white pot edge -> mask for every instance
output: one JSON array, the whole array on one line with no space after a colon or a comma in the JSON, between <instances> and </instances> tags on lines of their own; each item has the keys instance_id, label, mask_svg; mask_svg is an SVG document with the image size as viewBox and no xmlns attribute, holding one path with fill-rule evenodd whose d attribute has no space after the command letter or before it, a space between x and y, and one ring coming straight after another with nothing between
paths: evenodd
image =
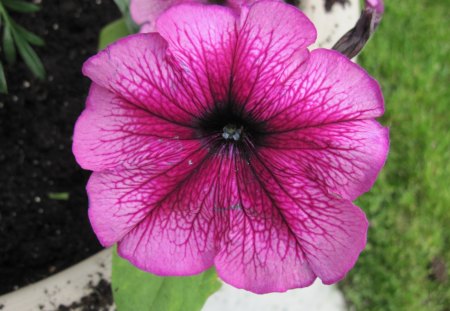
<instances>
[{"instance_id":1,"label":"white pot edge","mask_svg":"<svg viewBox=\"0 0 450 311\"><path fill-rule=\"evenodd\" d=\"M360 15L361 11L360 5L358 0L349 0L347 4L344 6L338 3L334 4L330 12L326 12L324 5L325 0L301 0L301 4L300 6L303 12L309 17L316 27L318 36L316 41L310 48L310 50L317 48L330 48L347 32L354 27Z\"/></svg>"},{"instance_id":2,"label":"white pot edge","mask_svg":"<svg viewBox=\"0 0 450 311\"><path fill-rule=\"evenodd\" d=\"M54 275L30 285L4 295L0 296L0 301L1 311L35 311L39 310L48 311L57 309L59 305L63 305L68 306L84 297L92 292L92 287L98 284L102 278L110 282L111 276L111 258L112 254L111 249L106 249Z\"/></svg>"}]
</instances>

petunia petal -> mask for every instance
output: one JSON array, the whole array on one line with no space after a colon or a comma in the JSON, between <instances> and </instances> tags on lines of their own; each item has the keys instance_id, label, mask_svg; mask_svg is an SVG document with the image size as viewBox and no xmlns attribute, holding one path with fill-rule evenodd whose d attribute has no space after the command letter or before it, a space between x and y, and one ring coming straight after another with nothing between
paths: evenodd
<instances>
[{"instance_id":1,"label":"petunia petal","mask_svg":"<svg viewBox=\"0 0 450 311\"><path fill-rule=\"evenodd\" d=\"M292 73L308 56L307 47L315 41L317 34L314 26L304 14L296 7L277 1L258 1L248 9L243 8L234 59L233 63L232 84L231 90L236 104L244 107L248 106L248 110L252 110L254 106L259 106L263 109L269 109L274 99L278 97L278 86L281 82L289 78Z\"/></svg>"},{"instance_id":2,"label":"petunia petal","mask_svg":"<svg viewBox=\"0 0 450 311\"><path fill-rule=\"evenodd\" d=\"M127 234L147 218L161 201L167 200L168 194L178 189L179 184L184 182L184 179L192 175L197 168L203 163L208 151L196 142L180 150L171 150L174 152L164 152L164 150L153 159L145 161L139 166L132 168L117 170L108 170L93 173L88 183L87 189L89 198L89 217L93 228L98 238L104 246L109 246L119 241Z\"/></svg>"},{"instance_id":3,"label":"petunia petal","mask_svg":"<svg viewBox=\"0 0 450 311\"><path fill-rule=\"evenodd\" d=\"M183 154L186 148L193 145L199 146L197 142L192 140L194 133L192 128L182 126L154 115L146 109L140 108L93 82L87 101L86 108L77 121L75 128L73 142L73 152L79 164L84 168L90 170L97 171L118 167L131 168L139 166L144 162L151 161L155 163L164 159L168 161L168 157L176 157L177 153Z\"/></svg>"},{"instance_id":4,"label":"petunia petal","mask_svg":"<svg viewBox=\"0 0 450 311\"><path fill-rule=\"evenodd\" d=\"M153 33L149 34L140 34L132 35L117 41L86 61L83 67L83 73L96 83L112 92L117 96L135 105L137 109L143 109L157 117L183 125L188 125L204 109L204 105L195 100L186 90L182 75L171 64L171 59L167 55L167 42L158 34Z\"/></svg>"},{"instance_id":5,"label":"petunia petal","mask_svg":"<svg viewBox=\"0 0 450 311\"><path fill-rule=\"evenodd\" d=\"M360 253L365 248L368 223L363 212L349 201L331 192L317 183L303 176L302 170L291 166L285 167L285 154L263 149L256 156L256 161L252 162L257 176L263 181L264 187L272 197L284 219L298 239L312 270L324 283L329 284L339 281L354 265Z\"/></svg>"},{"instance_id":6,"label":"petunia petal","mask_svg":"<svg viewBox=\"0 0 450 311\"><path fill-rule=\"evenodd\" d=\"M232 60L236 39L236 15L231 9L215 5L183 4L171 8L160 16L157 22L157 31L169 42L169 51L189 84L184 86L193 99L205 104L203 113L210 111L214 104L226 103L228 99Z\"/></svg>"},{"instance_id":7,"label":"petunia petal","mask_svg":"<svg viewBox=\"0 0 450 311\"><path fill-rule=\"evenodd\" d=\"M366 240L367 220L361 210L348 201L328 193L317 184L303 177L292 167L284 167L277 153L270 151L249 158L249 164L244 163L238 167L240 209L233 211L230 215L230 228L222 243L221 250L215 258L215 264L220 277L234 286L258 293L264 293L276 291L285 291L292 288L309 286L318 276L325 283L333 283L343 278L353 265L365 245Z\"/></svg>"},{"instance_id":8,"label":"petunia petal","mask_svg":"<svg viewBox=\"0 0 450 311\"><path fill-rule=\"evenodd\" d=\"M330 191L350 200L354 200L363 193L368 191L373 185L379 172L385 163L389 147L388 130L373 120L359 120L327 124L320 127L307 127L303 129L272 133L265 138L264 145L269 149L285 155L285 167L295 167L302 170L302 175L318 183Z\"/></svg>"},{"instance_id":9,"label":"petunia petal","mask_svg":"<svg viewBox=\"0 0 450 311\"><path fill-rule=\"evenodd\" d=\"M256 293L281 292L292 288L309 286L317 277L311 269L304 253L295 236L281 216L278 209L261 180L252 171L251 164L237 157L234 169L237 173L236 180L238 188L239 204L223 211L229 218L228 231L221 238L221 247L214 261L219 276L226 282L238 288L242 288Z\"/></svg>"},{"instance_id":10,"label":"petunia petal","mask_svg":"<svg viewBox=\"0 0 450 311\"><path fill-rule=\"evenodd\" d=\"M382 14L384 13L384 4L383 0L366 0L365 3L366 7L373 10L377 16L375 20L375 23L378 24L381 19ZM376 24L375 27L377 26Z\"/></svg>"},{"instance_id":11,"label":"petunia petal","mask_svg":"<svg viewBox=\"0 0 450 311\"><path fill-rule=\"evenodd\" d=\"M359 66L336 51L318 49L311 52L309 59L293 73L291 79L286 81L277 90L277 100L265 105L255 105L248 108L250 113L265 121L269 132L287 130L292 130L351 120L360 120L380 117L384 111L384 101L378 83L372 78Z\"/></svg>"},{"instance_id":12,"label":"petunia petal","mask_svg":"<svg viewBox=\"0 0 450 311\"><path fill-rule=\"evenodd\" d=\"M153 209L118 244L119 253L141 269L160 275L190 275L198 273L211 266L218 247L218 241L228 226L228 220L226 214L218 213L220 206L233 206L237 201L236 193L232 177L234 172L228 169L227 160L209 155L201 161L193 164L193 169L181 179L177 185L170 187L170 193L153 203Z\"/></svg>"},{"instance_id":13,"label":"petunia petal","mask_svg":"<svg viewBox=\"0 0 450 311\"><path fill-rule=\"evenodd\" d=\"M131 16L135 22L139 25L145 25L147 28L145 32L151 32L155 28L154 24L159 15L167 9L178 2L178 0L163 0L159 1L139 0L132 0L130 3L130 12Z\"/></svg>"},{"instance_id":14,"label":"petunia petal","mask_svg":"<svg viewBox=\"0 0 450 311\"><path fill-rule=\"evenodd\" d=\"M275 218L271 221L249 218L241 211L234 211L231 219L229 232L224 239L224 246L215 258L215 266L220 277L226 282L238 288L245 289L260 294L271 292L282 292L292 288L310 286L316 278L297 239L290 231L289 227L282 223L281 219Z\"/></svg>"}]
</instances>

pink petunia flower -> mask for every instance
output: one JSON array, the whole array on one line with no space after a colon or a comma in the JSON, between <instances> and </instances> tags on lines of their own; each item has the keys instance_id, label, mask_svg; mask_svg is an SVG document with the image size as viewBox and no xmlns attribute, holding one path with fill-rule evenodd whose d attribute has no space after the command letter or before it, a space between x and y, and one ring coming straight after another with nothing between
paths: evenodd
<instances>
[{"instance_id":1,"label":"pink petunia flower","mask_svg":"<svg viewBox=\"0 0 450 311\"><path fill-rule=\"evenodd\" d=\"M352 268L365 245L368 224L365 215L352 201L370 189L385 161L388 150L388 131L373 119L383 114L384 106L379 85L365 71L338 52L322 49L309 52L307 47L315 41L316 31L311 22L296 8L279 2L261 1L242 11L240 16L224 6L185 4L167 10L157 21L158 33L133 35L121 40L89 59L83 67L83 73L93 80L86 107L75 127L73 151L79 164L84 168L93 171L87 187L89 198L89 216L94 230L104 247L118 243L118 253L141 269L159 275L183 276L197 274L214 265L220 277L229 284L258 293L279 291L308 286L318 277L326 284L337 282Z\"/></svg>"}]
</instances>

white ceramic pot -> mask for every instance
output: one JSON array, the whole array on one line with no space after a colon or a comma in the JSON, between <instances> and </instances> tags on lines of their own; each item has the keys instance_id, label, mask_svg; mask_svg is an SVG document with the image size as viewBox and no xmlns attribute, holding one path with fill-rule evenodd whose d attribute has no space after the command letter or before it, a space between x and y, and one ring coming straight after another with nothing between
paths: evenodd
<instances>
[{"instance_id":1,"label":"white ceramic pot","mask_svg":"<svg viewBox=\"0 0 450 311\"><path fill-rule=\"evenodd\" d=\"M69 306L74 302L78 302L81 298L91 293L93 288L100 280L104 279L109 281L111 278L111 249L106 249L73 266L43 280L22 288L16 291L0 296L0 311L56 311L60 305Z\"/></svg>"},{"instance_id":2,"label":"white ceramic pot","mask_svg":"<svg viewBox=\"0 0 450 311\"><path fill-rule=\"evenodd\" d=\"M0 311L56 311L60 305L68 306L90 293L98 282L102 279L110 280L111 274L111 250L107 249L53 276L0 297ZM246 311L250 310L267 311L281 310L286 311L297 311L301 310L316 311L342 311L346 309L342 294L338 291L336 286L326 286L318 281L308 288L292 290L282 294L278 293L263 295L258 295L234 288L228 285L224 284L221 289L210 297L204 306L203 311ZM344 6L338 3L334 5L330 12L326 12L324 8L324 0L302 0L301 8L315 24L318 31L318 40L312 48L322 47L331 48L338 39L355 25L360 13L359 0L351 0ZM134 311L132 310L119 310L123 311Z\"/></svg>"},{"instance_id":3,"label":"white ceramic pot","mask_svg":"<svg viewBox=\"0 0 450 311\"><path fill-rule=\"evenodd\" d=\"M361 9L358 0L351 0L346 3L345 6L338 3L334 4L330 12L326 12L324 5L325 0L301 0L301 4L300 7L305 14L312 20L317 29L318 35L316 43L311 47L312 49L320 47L326 48L330 48L349 30L354 27L361 13Z\"/></svg>"}]
</instances>

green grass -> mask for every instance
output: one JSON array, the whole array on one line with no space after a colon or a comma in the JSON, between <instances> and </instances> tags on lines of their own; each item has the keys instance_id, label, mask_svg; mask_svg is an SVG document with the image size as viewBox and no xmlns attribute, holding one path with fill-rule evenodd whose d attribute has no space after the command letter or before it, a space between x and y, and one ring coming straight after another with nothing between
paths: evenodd
<instances>
[{"instance_id":1,"label":"green grass","mask_svg":"<svg viewBox=\"0 0 450 311\"><path fill-rule=\"evenodd\" d=\"M388 0L383 21L378 31L359 58L359 63L381 83L386 101L386 113L382 120L383 124L390 127L391 148L387 163L373 189L358 200L357 204L364 209L370 222L368 245L354 268L341 285L347 299L355 310L450 311L450 86L449 64L450 54L450 0L406 0L400 1ZM447 265L439 274L431 267L439 261Z\"/></svg>"}]
</instances>

